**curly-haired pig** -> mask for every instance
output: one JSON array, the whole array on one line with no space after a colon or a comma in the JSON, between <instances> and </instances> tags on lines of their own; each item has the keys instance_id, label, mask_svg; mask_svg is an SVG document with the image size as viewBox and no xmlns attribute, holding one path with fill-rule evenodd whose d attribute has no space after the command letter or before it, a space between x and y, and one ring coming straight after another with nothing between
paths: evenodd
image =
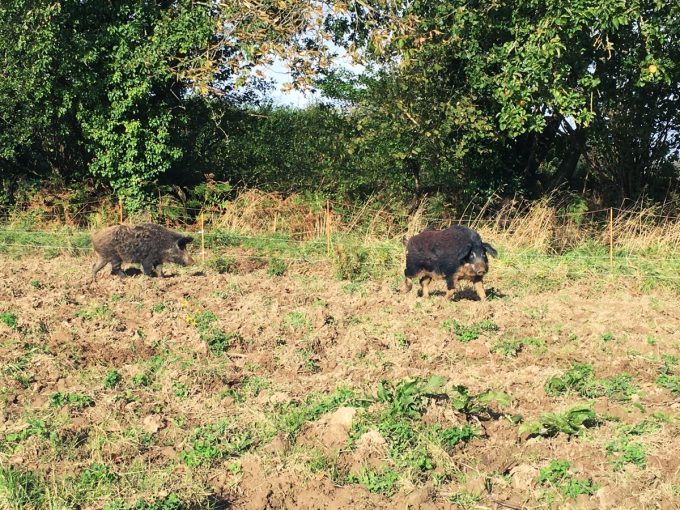
<instances>
[{"instance_id":1,"label":"curly-haired pig","mask_svg":"<svg viewBox=\"0 0 680 510\"><path fill-rule=\"evenodd\" d=\"M133 226L123 225L113 226L96 233L92 237L93 248L100 258L92 267L92 279L95 280L97 272L103 268L107 263L111 263L111 274L125 276L121 268L123 262L141 264L145 275L154 276L157 267L164 263L176 263L184 266L194 262L185 247L193 239L159 225L147 223Z\"/></svg>"},{"instance_id":2,"label":"curly-haired pig","mask_svg":"<svg viewBox=\"0 0 680 510\"><path fill-rule=\"evenodd\" d=\"M486 295L482 281L488 270L488 264L487 253L497 257L497 251L490 245L482 241L478 233L468 227L457 225L443 230L427 230L414 236L408 241L407 246L404 291L409 292L412 287L411 278L419 277L421 286L418 292L419 296L429 297L429 284L433 278L445 278L447 285L446 299L452 298L457 288L458 280L468 280L472 282L480 300L486 300Z\"/></svg>"}]
</instances>

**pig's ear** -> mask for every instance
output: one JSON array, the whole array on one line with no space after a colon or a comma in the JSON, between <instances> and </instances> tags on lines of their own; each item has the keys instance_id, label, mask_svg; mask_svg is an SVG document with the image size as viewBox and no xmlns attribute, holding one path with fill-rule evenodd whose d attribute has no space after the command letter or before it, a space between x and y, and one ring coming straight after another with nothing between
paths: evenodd
<instances>
[{"instance_id":1,"label":"pig's ear","mask_svg":"<svg viewBox=\"0 0 680 510\"><path fill-rule=\"evenodd\" d=\"M493 257L497 257L498 256L497 252L490 244L486 243L482 243L482 244L484 248L485 252L493 256Z\"/></svg>"},{"instance_id":2,"label":"pig's ear","mask_svg":"<svg viewBox=\"0 0 680 510\"><path fill-rule=\"evenodd\" d=\"M177 240L177 245L181 251L185 249L187 244L192 242L194 238L187 236L183 237L182 237Z\"/></svg>"}]
</instances>

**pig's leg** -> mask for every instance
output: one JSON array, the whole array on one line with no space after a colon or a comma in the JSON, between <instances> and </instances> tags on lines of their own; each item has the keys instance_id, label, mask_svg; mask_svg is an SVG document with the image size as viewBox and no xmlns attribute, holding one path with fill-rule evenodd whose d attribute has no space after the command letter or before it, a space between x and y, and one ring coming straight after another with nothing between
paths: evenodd
<instances>
[{"instance_id":1,"label":"pig's leg","mask_svg":"<svg viewBox=\"0 0 680 510\"><path fill-rule=\"evenodd\" d=\"M111 260L111 268L112 266L111 273L112 275L123 276L127 276L125 272L121 270L122 259L116 257Z\"/></svg>"},{"instance_id":2,"label":"pig's leg","mask_svg":"<svg viewBox=\"0 0 680 510\"><path fill-rule=\"evenodd\" d=\"M143 272L146 276L150 276L152 277L157 275L154 271L154 267L153 262L147 259L147 260L142 261L142 264Z\"/></svg>"},{"instance_id":3,"label":"pig's leg","mask_svg":"<svg viewBox=\"0 0 680 510\"><path fill-rule=\"evenodd\" d=\"M96 277L96 274L109 262L108 260L101 257L100 257L98 261L93 265L92 272L92 281L95 281Z\"/></svg>"},{"instance_id":4,"label":"pig's leg","mask_svg":"<svg viewBox=\"0 0 680 510\"><path fill-rule=\"evenodd\" d=\"M420 280L421 288L418 293L419 296L422 296L426 298L429 298L429 284L431 281L433 279L429 276L423 276Z\"/></svg>"},{"instance_id":5,"label":"pig's leg","mask_svg":"<svg viewBox=\"0 0 680 510\"><path fill-rule=\"evenodd\" d=\"M481 301L485 301L486 299L486 295L481 278L476 278L473 283L475 290L479 297Z\"/></svg>"},{"instance_id":6,"label":"pig's leg","mask_svg":"<svg viewBox=\"0 0 680 510\"><path fill-rule=\"evenodd\" d=\"M455 293L457 289L458 276L454 275L449 275L446 277L447 291L444 299L453 299Z\"/></svg>"}]
</instances>

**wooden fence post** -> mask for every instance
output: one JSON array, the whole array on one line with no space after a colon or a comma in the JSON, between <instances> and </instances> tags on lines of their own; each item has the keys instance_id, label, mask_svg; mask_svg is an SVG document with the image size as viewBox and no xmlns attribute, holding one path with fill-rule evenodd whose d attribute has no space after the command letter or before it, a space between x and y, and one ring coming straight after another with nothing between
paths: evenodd
<instances>
[{"instance_id":1,"label":"wooden fence post","mask_svg":"<svg viewBox=\"0 0 680 510\"><path fill-rule=\"evenodd\" d=\"M613 208L610 207L609 214L609 241L610 269L614 268L613 267Z\"/></svg>"},{"instance_id":2,"label":"wooden fence post","mask_svg":"<svg viewBox=\"0 0 680 510\"><path fill-rule=\"evenodd\" d=\"M202 262L205 263L205 240L204 217L204 213L202 210L199 216L200 223L201 245L201 252Z\"/></svg>"},{"instance_id":3,"label":"wooden fence post","mask_svg":"<svg viewBox=\"0 0 680 510\"><path fill-rule=\"evenodd\" d=\"M119 197L119 218L120 224L123 224L124 217L123 216L123 202L122 197Z\"/></svg>"},{"instance_id":4,"label":"wooden fence post","mask_svg":"<svg viewBox=\"0 0 680 510\"><path fill-rule=\"evenodd\" d=\"M327 200L326 208L325 223L326 236L327 246L327 256L331 254L332 243L331 234L331 221L330 206L330 202L331 201Z\"/></svg>"}]
</instances>

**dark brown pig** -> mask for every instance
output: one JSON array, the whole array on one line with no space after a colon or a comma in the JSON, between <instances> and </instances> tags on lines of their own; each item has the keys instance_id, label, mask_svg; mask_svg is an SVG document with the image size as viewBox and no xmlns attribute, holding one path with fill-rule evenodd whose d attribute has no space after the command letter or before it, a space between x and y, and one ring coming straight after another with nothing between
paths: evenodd
<instances>
[{"instance_id":1,"label":"dark brown pig","mask_svg":"<svg viewBox=\"0 0 680 510\"><path fill-rule=\"evenodd\" d=\"M484 275L488 272L487 252L496 258L497 252L489 243L483 243L478 233L468 227L457 225L444 230L428 230L414 236L408 241L407 246L404 291L409 292L412 287L411 278L419 277L421 286L417 295L429 296L429 284L433 278L442 278L446 280L447 286L446 298L451 299L457 289L458 280L468 280L472 282L480 300L486 300L486 294L482 283Z\"/></svg>"},{"instance_id":2,"label":"dark brown pig","mask_svg":"<svg viewBox=\"0 0 680 510\"><path fill-rule=\"evenodd\" d=\"M165 263L174 263L185 266L194 262L185 247L193 239L159 225L147 223L134 226L121 225L113 226L92 235L92 243L95 251L99 256L99 260L93 265L92 276L94 282L98 271L102 269L107 263L111 263L111 274L125 276L121 268L123 262L141 264L145 275L154 277L157 267Z\"/></svg>"}]
</instances>

